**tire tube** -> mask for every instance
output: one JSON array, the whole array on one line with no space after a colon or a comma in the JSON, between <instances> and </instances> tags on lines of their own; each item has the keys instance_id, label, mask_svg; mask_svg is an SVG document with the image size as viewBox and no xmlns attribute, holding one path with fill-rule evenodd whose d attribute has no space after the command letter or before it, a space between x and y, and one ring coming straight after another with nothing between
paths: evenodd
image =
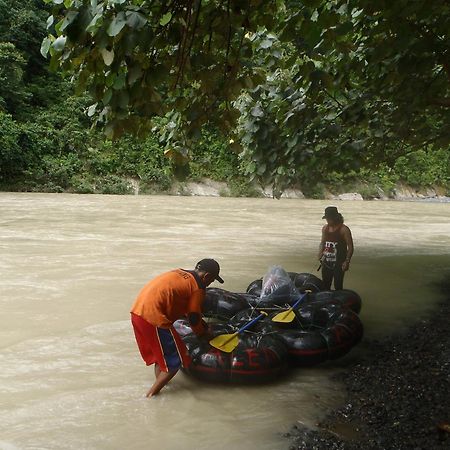
<instances>
[{"instance_id":1,"label":"tire tube","mask_svg":"<svg viewBox=\"0 0 450 450\"><path fill-rule=\"evenodd\" d=\"M361 297L354 291L346 289L338 291L324 291L313 293L309 296L307 302L310 304L314 304L318 306L324 306L330 304L337 304L343 307L349 308L358 314L361 311L362 303Z\"/></svg>"},{"instance_id":2,"label":"tire tube","mask_svg":"<svg viewBox=\"0 0 450 450\"><path fill-rule=\"evenodd\" d=\"M239 345L230 353L223 352L213 347L207 342L192 334L182 337L191 357L191 364L183 370L186 374L206 382L240 384L264 383L278 379L288 369L288 358L287 349L276 335L264 335L257 333L243 333L239 337ZM235 332L236 328L230 325L218 324L210 324L214 335L227 334Z\"/></svg>"},{"instance_id":3,"label":"tire tube","mask_svg":"<svg viewBox=\"0 0 450 450\"><path fill-rule=\"evenodd\" d=\"M205 299L203 303L202 310L204 317L213 318L221 320L226 320L231 318L239 311L249 308L249 300L253 299L252 295L235 293L219 288L208 288L206 291Z\"/></svg>"},{"instance_id":4,"label":"tire tube","mask_svg":"<svg viewBox=\"0 0 450 450\"><path fill-rule=\"evenodd\" d=\"M294 283L296 287L299 291L303 292L307 290L311 290L313 292L318 292L324 290L323 281L318 277L310 273L291 273L296 276L293 279Z\"/></svg>"},{"instance_id":5,"label":"tire tube","mask_svg":"<svg viewBox=\"0 0 450 450\"><path fill-rule=\"evenodd\" d=\"M278 335L288 349L290 364L296 367L302 367L315 365L330 359L336 359L348 353L361 339L363 335L363 327L359 316L350 309L336 304L320 305L309 305L301 309L297 318L290 324L292 328L287 330L280 326Z\"/></svg>"}]
</instances>

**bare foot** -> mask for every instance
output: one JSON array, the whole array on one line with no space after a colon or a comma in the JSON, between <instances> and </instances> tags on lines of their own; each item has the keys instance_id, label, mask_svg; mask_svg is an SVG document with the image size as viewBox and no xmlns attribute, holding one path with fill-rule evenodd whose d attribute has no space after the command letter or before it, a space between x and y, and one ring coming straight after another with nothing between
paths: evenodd
<instances>
[{"instance_id":1,"label":"bare foot","mask_svg":"<svg viewBox=\"0 0 450 450\"><path fill-rule=\"evenodd\" d=\"M151 397L156 395L159 393L153 393L151 388L147 393L146 396L147 398L151 398Z\"/></svg>"}]
</instances>

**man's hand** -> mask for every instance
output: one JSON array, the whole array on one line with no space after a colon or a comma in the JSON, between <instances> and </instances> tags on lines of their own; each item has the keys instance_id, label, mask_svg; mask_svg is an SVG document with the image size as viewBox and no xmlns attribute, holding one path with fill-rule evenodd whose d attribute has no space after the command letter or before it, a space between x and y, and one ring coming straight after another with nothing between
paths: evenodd
<instances>
[{"instance_id":1,"label":"man's hand","mask_svg":"<svg viewBox=\"0 0 450 450\"><path fill-rule=\"evenodd\" d=\"M214 337L209 326L207 324L205 331L202 335L199 336L200 338L201 339L207 342L208 342Z\"/></svg>"},{"instance_id":2,"label":"man's hand","mask_svg":"<svg viewBox=\"0 0 450 450\"><path fill-rule=\"evenodd\" d=\"M349 270L349 261L344 261L342 264L342 269L344 272Z\"/></svg>"},{"instance_id":3,"label":"man's hand","mask_svg":"<svg viewBox=\"0 0 450 450\"><path fill-rule=\"evenodd\" d=\"M209 342L214 336L210 333L209 332L202 334L200 337L200 339L206 342Z\"/></svg>"}]
</instances>

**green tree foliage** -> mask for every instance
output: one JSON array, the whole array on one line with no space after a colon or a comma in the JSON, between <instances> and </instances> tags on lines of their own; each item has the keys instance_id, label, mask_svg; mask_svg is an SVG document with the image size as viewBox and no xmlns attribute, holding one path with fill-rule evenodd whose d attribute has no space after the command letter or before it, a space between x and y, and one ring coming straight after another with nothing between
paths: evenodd
<instances>
[{"instance_id":1,"label":"green tree foliage","mask_svg":"<svg viewBox=\"0 0 450 450\"><path fill-rule=\"evenodd\" d=\"M307 182L337 171L354 171L366 167L374 169L381 163L393 164L399 156L424 148L428 154L441 147L448 149L450 138L450 91L448 63L449 49L448 25L450 18L450 7L446 1L427 2L318 1L290 2L289 15L278 35L287 55L274 73L265 84L247 93L241 102L241 128L248 173L268 179L281 188L292 181Z\"/></svg>"},{"instance_id":2,"label":"green tree foliage","mask_svg":"<svg viewBox=\"0 0 450 450\"><path fill-rule=\"evenodd\" d=\"M15 113L22 108L27 98L29 97L24 87L23 78L24 72L25 60L12 43L8 42L0 42L0 106L3 110Z\"/></svg>"},{"instance_id":3,"label":"green tree foliage","mask_svg":"<svg viewBox=\"0 0 450 450\"><path fill-rule=\"evenodd\" d=\"M279 0L275 2L260 0L180 0L172 2L129 0L82 1L78 0L45 0L54 7L48 22L50 34L42 43L42 53L51 55L51 65L75 73L80 90L88 87L95 101L89 112L106 122L109 133L119 135L128 129L138 134L149 129L152 116L165 116L164 136L173 154L184 155L205 122L213 122L230 131L239 121L243 163L249 175L263 182L271 182L279 192L289 183L307 181L335 170L355 170L383 163L394 163L397 158L416 149L447 147L450 140L449 38L450 6L446 0L399 0L395 2L362 0Z\"/></svg>"},{"instance_id":4,"label":"green tree foliage","mask_svg":"<svg viewBox=\"0 0 450 450\"><path fill-rule=\"evenodd\" d=\"M20 134L20 128L11 116L0 111L0 181L8 181L12 179L23 170L24 166L19 140Z\"/></svg>"},{"instance_id":5,"label":"green tree foliage","mask_svg":"<svg viewBox=\"0 0 450 450\"><path fill-rule=\"evenodd\" d=\"M252 180L274 185L277 196L287 186L298 184L309 196L320 196L325 184L341 190L363 180L390 189L400 180L416 185L449 184L448 119L448 2L343 0L227 0L176 0L171 2L132 0L49 0L46 5L40 0L0 0L0 183L8 188L55 191L128 193L139 183L141 193L170 188L173 174L194 179L206 177L228 182L236 196L250 193ZM110 134L133 133L111 142L103 136L93 120L104 121ZM52 69L65 68L71 78L64 79L56 72L50 73L40 51L49 55ZM367 198L377 191L367 186ZM76 84L80 97L72 95Z\"/></svg>"},{"instance_id":6,"label":"green tree foliage","mask_svg":"<svg viewBox=\"0 0 450 450\"><path fill-rule=\"evenodd\" d=\"M9 79L9 83L15 82L15 86L1 86L2 91L0 95L5 98L4 92L10 87L14 89L8 93L9 100L2 106L16 118L24 119L29 110L39 106L45 106L49 103L49 99L54 99L58 88L59 76L54 75L50 76L48 72L47 64L40 54L40 44L45 35L45 24L48 16L48 12L39 0L25 0L20 2L13 0L0 0L0 57L2 61L1 70L5 76ZM11 64L7 68L3 64Z\"/></svg>"},{"instance_id":7,"label":"green tree foliage","mask_svg":"<svg viewBox=\"0 0 450 450\"><path fill-rule=\"evenodd\" d=\"M399 157L394 164L394 171L398 178L410 185L416 187L439 185L450 187L450 152L446 149L433 149L423 150L421 149L406 155Z\"/></svg>"},{"instance_id":8,"label":"green tree foliage","mask_svg":"<svg viewBox=\"0 0 450 450\"><path fill-rule=\"evenodd\" d=\"M52 32L42 45L42 51L52 56L52 66L60 65L65 69L76 71L79 88L84 89L87 85L96 102L91 109L99 112L100 117L108 121L108 130L118 135L126 129L137 131L148 126L148 118L172 111L179 112L178 116L173 115L171 122L181 120L186 126L185 131L194 133L199 126L213 117L220 108L223 119L231 108L229 102L237 97L242 87L254 85L261 78L252 60L252 47L245 34L264 24L272 26L277 3L262 0L242 1L195 0L168 2L147 2L139 0L74 1L45 0L54 5L54 12L48 21Z\"/></svg>"}]
</instances>

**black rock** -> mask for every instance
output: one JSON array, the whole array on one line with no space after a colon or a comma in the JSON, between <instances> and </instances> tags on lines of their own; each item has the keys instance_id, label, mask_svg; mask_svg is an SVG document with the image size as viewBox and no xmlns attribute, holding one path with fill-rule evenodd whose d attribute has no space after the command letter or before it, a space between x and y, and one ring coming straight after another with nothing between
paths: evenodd
<instances>
[{"instance_id":1,"label":"black rock","mask_svg":"<svg viewBox=\"0 0 450 450\"><path fill-rule=\"evenodd\" d=\"M289 438L298 450L310 449L328 450L332 449L347 450L363 449L368 450L405 450L416 449L439 450L450 447L450 433L439 428L439 424L450 422L450 282L441 283L446 298L428 317L411 326L409 330L403 334L374 341L363 340L361 346L366 346L367 354L338 378L347 386L348 398L342 407L329 413L320 423L321 429L317 431L301 426L292 427ZM357 436L350 439L330 431L336 423L345 424L358 430Z\"/></svg>"}]
</instances>

